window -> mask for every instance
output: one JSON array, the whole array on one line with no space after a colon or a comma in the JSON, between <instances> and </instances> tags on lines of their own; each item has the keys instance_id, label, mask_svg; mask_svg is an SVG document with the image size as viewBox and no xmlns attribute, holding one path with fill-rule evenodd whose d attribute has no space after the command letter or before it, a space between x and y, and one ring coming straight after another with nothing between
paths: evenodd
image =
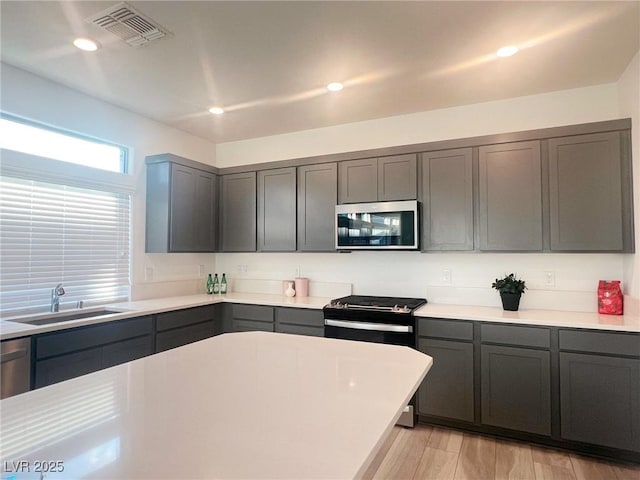
<instances>
[{"instance_id":1,"label":"window","mask_svg":"<svg viewBox=\"0 0 640 480\"><path fill-rule=\"evenodd\" d=\"M123 173L126 168L126 148L108 146L119 151L117 155L101 156L90 148L85 150L76 148L78 141L103 146L97 142L70 136L70 143L54 141L50 152L57 152L55 158L33 157L34 153L2 150L3 158L0 175L0 309L4 318L25 313L50 310L51 289L61 282L67 292L60 300L61 309L74 306L78 300L96 304L127 300L130 290L131 176ZM117 156L119 173L102 169L108 164L115 168ZM101 167L90 167L97 159L102 162ZM0 138L6 135L3 125L0 129ZM38 137L38 143L49 137ZM47 133L53 132L28 126ZM65 137L60 133L54 132L56 136ZM42 152L48 151L44 144Z\"/></svg>"},{"instance_id":2,"label":"window","mask_svg":"<svg viewBox=\"0 0 640 480\"><path fill-rule=\"evenodd\" d=\"M0 120L0 148L29 154L114 172L127 173L127 149L88 138L84 138L15 120L11 117L3 116Z\"/></svg>"}]
</instances>

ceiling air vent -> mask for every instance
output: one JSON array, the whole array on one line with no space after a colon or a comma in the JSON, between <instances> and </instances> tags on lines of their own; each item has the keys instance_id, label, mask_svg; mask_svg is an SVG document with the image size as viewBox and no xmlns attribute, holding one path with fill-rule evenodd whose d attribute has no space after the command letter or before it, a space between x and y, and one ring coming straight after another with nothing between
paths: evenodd
<instances>
[{"instance_id":1,"label":"ceiling air vent","mask_svg":"<svg viewBox=\"0 0 640 480\"><path fill-rule=\"evenodd\" d=\"M133 47L138 47L172 34L169 31L162 27L156 22L143 15L128 4L122 2L107 9L86 19L86 21L108 31L117 36Z\"/></svg>"}]
</instances>

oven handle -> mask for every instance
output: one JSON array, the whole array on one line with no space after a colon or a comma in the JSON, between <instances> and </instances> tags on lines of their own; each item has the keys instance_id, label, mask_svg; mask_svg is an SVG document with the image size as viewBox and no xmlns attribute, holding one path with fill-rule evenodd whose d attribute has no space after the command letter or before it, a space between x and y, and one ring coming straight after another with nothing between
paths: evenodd
<instances>
[{"instance_id":1,"label":"oven handle","mask_svg":"<svg viewBox=\"0 0 640 480\"><path fill-rule=\"evenodd\" d=\"M362 330L405 333L413 333L413 327L404 325L395 325L376 323L337 320L329 319L324 319L325 326L329 326Z\"/></svg>"}]
</instances>

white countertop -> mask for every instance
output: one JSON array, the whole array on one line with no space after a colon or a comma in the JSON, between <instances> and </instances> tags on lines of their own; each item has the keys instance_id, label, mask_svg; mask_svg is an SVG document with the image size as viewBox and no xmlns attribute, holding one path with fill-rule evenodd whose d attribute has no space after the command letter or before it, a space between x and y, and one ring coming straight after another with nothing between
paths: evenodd
<instances>
[{"instance_id":1,"label":"white countertop","mask_svg":"<svg viewBox=\"0 0 640 480\"><path fill-rule=\"evenodd\" d=\"M203 294L160 298L112 304L105 307L111 309L117 310L122 312L95 318L88 318L44 325L32 325L14 322L9 319L0 321L0 340L4 340L24 336L118 320L175 310L201 306L223 302L314 309L321 309L332 299L321 297L296 297L290 298L282 295L247 293L230 293L226 295L209 295ZM83 310L70 310L60 313L68 313L77 312Z\"/></svg>"},{"instance_id":2,"label":"white countertop","mask_svg":"<svg viewBox=\"0 0 640 480\"><path fill-rule=\"evenodd\" d=\"M5 466L29 465L32 473L16 475L20 479L40 478L34 471L35 461L61 462L65 470L59 474L50 472L46 478L155 478L349 479L361 477L432 364L432 358L407 347L262 332L248 332L223 335L2 400L1 406L2 455Z\"/></svg>"},{"instance_id":3,"label":"white countertop","mask_svg":"<svg viewBox=\"0 0 640 480\"><path fill-rule=\"evenodd\" d=\"M620 316L612 315L601 315L597 313L573 312L545 310L521 310L514 312L495 307L426 304L415 312L416 317L424 317L468 320L554 327L562 327L633 332L640 332L640 317L627 315Z\"/></svg>"},{"instance_id":4,"label":"white countertop","mask_svg":"<svg viewBox=\"0 0 640 480\"><path fill-rule=\"evenodd\" d=\"M249 293L230 293L224 296L203 294L152 299L114 304L107 306L123 312L102 317L75 320L62 323L37 326L22 324L4 320L0 321L0 340L8 339L76 327L175 310L223 302L299 308L320 309L330 302L331 298L319 297L288 297L280 295ZM435 304L429 303L415 311L416 316L425 317L536 325L555 327L580 328L629 332L640 332L640 317L628 315L621 316L601 315L594 313L558 311L548 310L521 310L517 312L509 312L496 307Z\"/></svg>"}]
</instances>

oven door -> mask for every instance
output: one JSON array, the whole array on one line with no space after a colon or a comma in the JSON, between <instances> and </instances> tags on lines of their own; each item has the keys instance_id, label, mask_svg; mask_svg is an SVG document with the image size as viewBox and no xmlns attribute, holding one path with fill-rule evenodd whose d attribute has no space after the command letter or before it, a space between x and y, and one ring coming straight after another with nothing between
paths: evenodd
<instances>
[{"instance_id":1,"label":"oven door","mask_svg":"<svg viewBox=\"0 0 640 480\"><path fill-rule=\"evenodd\" d=\"M332 338L398 345L409 346L413 347L413 327L409 325L400 325L380 323L374 323L349 320L325 319L325 337Z\"/></svg>"}]
</instances>

